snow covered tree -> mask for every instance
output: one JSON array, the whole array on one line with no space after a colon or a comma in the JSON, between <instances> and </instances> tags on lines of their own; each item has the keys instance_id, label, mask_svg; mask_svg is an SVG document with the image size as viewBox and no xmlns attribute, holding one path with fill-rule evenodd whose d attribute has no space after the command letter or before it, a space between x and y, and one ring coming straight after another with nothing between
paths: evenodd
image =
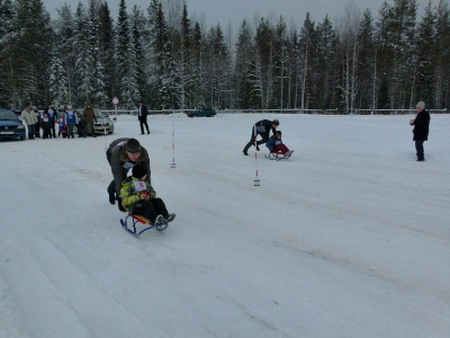
<instances>
[{"instance_id":1,"label":"snow covered tree","mask_svg":"<svg viewBox=\"0 0 450 338\"><path fill-rule=\"evenodd\" d=\"M434 100L429 104L434 104L435 108L447 108L450 104L450 48L449 50L450 42L450 11L448 3L444 0L441 0L436 9L436 13L434 35L435 46L433 63L434 65ZM420 38L420 44L426 43L429 41L423 41ZM427 53L424 49L423 53Z\"/></svg>"},{"instance_id":2,"label":"snow covered tree","mask_svg":"<svg viewBox=\"0 0 450 338\"><path fill-rule=\"evenodd\" d=\"M218 26L211 28L205 40L206 46L206 51L205 55L207 59L206 63L208 67L207 72L206 85L208 96L206 102L207 105L211 107L222 107L225 105L222 101L224 91L230 88L230 79L229 75L231 74L230 61L228 52L220 25L216 25Z\"/></svg>"},{"instance_id":3,"label":"snow covered tree","mask_svg":"<svg viewBox=\"0 0 450 338\"><path fill-rule=\"evenodd\" d=\"M152 0L149 8L148 8L151 31L152 32L151 41L152 53L155 70L151 85L153 92L158 93L153 103L155 107L162 109L168 109L177 107L176 97L174 94L175 82L174 80L176 76L172 55L172 50L170 36L161 2L160 0Z\"/></svg>"},{"instance_id":4,"label":"snow covered tree","mask_svg":"<svg viewBox=\"0 0 450 338\"><path fill-rule=\"evenodd\" d=\"M99 23L99 50L98 54L104 69L104 73L105 95L109 98L109 102L113 97L117 96L118 86L116 74L115 53L115 43L114 38L115 36L112 17L111 17L109 8L106 2L100 4L98 11Z\"/></svg>"},{"instance_id":5,"label":"snow covered tree","mask_svg":"<svg viewBox=\"0 0 450 338\"><path fill-rule=\"evenodd\" d=\"M259 104L256 96L255 95L254 84L251 78L251 72L252 66L255 62L253 39L254 37L246 20L244 20L241 26L236 47L235 78L235 83L234 87L237 94L237 105L243 109L256 108Z\"/></svg>"},{"instance_id":6,"label":"snow covered tree","mask_svg":"<svg viewBox=\"0 0 450 338\"><path fill-rule=\"evenodd\" d=\"M299 60L300 68L299 77L301 91L300 96L300 108L305 109L309 108L311 102L310 101L314 94L312 90L314 81L314 76L315 55L316 57L315 48L317 45L317 35L315 23L311 21L310 15L308 12L307 14L300 32L299 47L300 52L299 55Z\"/></svg>"},{"instance_id":7,"label":"snow covered tree","mask_svg":"<svg viewBox=\"0 0 450 338\"><path fill-rule=\"evenodd\" d=\"M18 99L13 99L14 92L13 83L14 77L10 66L13 61L13 48L12 41L14 33L13 30L13 22L14 14L12 10L12 0L0 0L0 22L2 23L0 26L0 77L4 80L0 82L0 106L10 106L18 103Z\"/></svg>"},{"instance_id":8,"label":"snow covered tree","mask_svg":"<svg viewBox=\"0 0 450 338\"><path fill-rule=\"evenodd\" d=\"M389 108L404 108L409 107L409 100L414 73L416 49L415 37L416 15L417 5L415 0L394 0L394 5L390 6L385 3L380 13L381 18L379 26L379 56L377 66L381 71L379 75L384 83L388 84Z\"/></svg>"},{"instance_id":9,"label":"snow covered tree","mask_svg":"<svg viewBox=\"0 0 450 338\"><path fill-rule=\"evenodd\" d=\"M129 15L126 10L125 0L121 0L119 8L119 14L117 28L117 48L116 52L117 58L117 74L119 86L119 96L122 106L129 109L136 107L137 102L141 99L138 87L136 70L138 69L135 65L136 61L136 55L131 32Z\"/></svg>"},{"instance_id":10,"label":"snow covered tree","mask_svg":"<svg viewBox=\"0 0 450 338\"><path fill-rule=\"evenodd\" d=\"M76 12L77 36L75 46L75 52L77 57L76 62L76 80L77 86L76 99L74 103L78 106L83 106L87 104L98 105L102 106L106 104L107 97L104 91L103 68L98 54L99 46L99 34L97 18L93 2L91 2L88 13L80 2Z\"/></svg>"},{"instance_id":11,"label":"snow covered tree","mask_svg":"<svg viewBox=\"0 0 450 338\"><path fill-rule=\"evenodd\" d=\"M51 94L56 96L56 93L60 91L65 94L59 99L59 104L62 105L72 104L75 98L74 95L76 85L75 81L76 77L76 54L75 50L76 40L76 24L75 19L70 7L66 4L58 10L58 17L54 23L55 31L55 39L57 42L54 47L54 57L52 63L52 71L56 71L58 73L50 75L55 79L51 81L53 86L58 86L58 84L53 81L59 82L60 89L52 88ZM64 70L65 74L63 75L58 63L60 63Z\"/></svg>"},{"instance_id":12,"label":"snow covered tree","mask_svg":"<svg viewBox=\"0 0 450 338\"><path fill-rule=\"evenodd\" d=\"M354 3L350 2L345 8L345 12L341 19L338 29L339 33L340 49L342 61L342 81L339 87L342 91L342 94L345 114L352 113L354 110L355 101L360 87L358 75L358 68L359 45L358 36L361 19L361 13L359 9Z\"/></svg>"},{"instance_id":13,"label":"snow covered tree","mask_svg":"<svg viewBox=\"0 0 450 338\"><path fill-rule=\"evenodd\" d=\"M16 105L21 106L25 103L32 103L36 105L43 106L49 102L48 92L49 84L49 75L51 59L51 53L53 40L52 37L53 32L50 24L50 17L49 13L45 11L41 0L15 0L14 12L13 29L15 32L14 36L11 40L11 52L15 60L10 64L11 70L11 74L13 74L11 91L15 97Z\"/></svg>"},{"instance_id":14,"label":"snow covered tree","mask_svg":"<svg viewBox=\"0 0 450 338\"><path fill-rule=\"evenodd\" d=\"M358 36L359 45L360 45L358 57L359 62L358 75L360 86L358 101L356 104L357 108L376 108L377 88L377 70L376 65L377 55L377 51L375 39L375 33L374 20L370 11L366 10L363 14L359 29Z\"/></svg>"},{"instance_id":15,"label":"snow covered tree","mask_svg":"<svg viewBox=\"0 0 450 338\"><path fill-rule=\"evenodd\" d=\"M57 108L66 103L70 101L69 89L68 82L67 73L63 66L63 63L59 55L56 53L52 60L49 82L50 82L49 95L50 93L50 99L49 103L52 103Z\"/></svg>"}]
</instances>

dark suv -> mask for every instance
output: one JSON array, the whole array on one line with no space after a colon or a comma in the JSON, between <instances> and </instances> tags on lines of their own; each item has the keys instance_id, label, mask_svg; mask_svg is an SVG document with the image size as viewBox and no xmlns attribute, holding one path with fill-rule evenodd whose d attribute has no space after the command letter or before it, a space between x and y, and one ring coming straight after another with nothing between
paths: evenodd
<instances>
[{"instance_id":1,"label":"dark suv","mask_svg":"<svg viewBox=\"0 0 450 338\"><path fill-rule=\"evenodd\" d=\"M0 108L0 139L19 138L24 141L25 137L25 127L19 119L18 117L12 110L4 108Z\"/></svg>"},{"instance_id":2,"label":"dark suv","mask_svg":"<svg viewBox=\"0 0 450 338\"><path fill-rule=\"evenodd\" d=\"M215 110L211 108L199 108L198 110L186 112L189 117L197 117L202 116L211 117L217 114Z\"/></svg>"}]
</instances>

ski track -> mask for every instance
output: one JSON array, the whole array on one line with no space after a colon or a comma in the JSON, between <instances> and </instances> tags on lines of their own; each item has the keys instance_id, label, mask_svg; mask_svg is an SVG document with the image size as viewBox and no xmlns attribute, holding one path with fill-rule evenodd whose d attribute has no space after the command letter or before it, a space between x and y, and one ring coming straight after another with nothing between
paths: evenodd
<instances>
[{"instance_id":1,"label":"ski track","mask_svg":"<svg viewBox=\"0 0 450 338\"><path fill-rule=\"evenodd\" d=\"M115 135L93 139L45 140L0 143L2 183L0 187L2 223L0 242L0 336L11 337L241 337L449 337L450 295L447 284L450 279L449 182L450 153L447 144L448 116L432 116L430 139L425 145L428 162L416 164L407 116L337 116L279 115L284 141L296 153L287 161L270 161L263 158L264 148L255 160L253 147L246 158L241 151L249 136L252 122L274 116L261 114L220 114L213 118L188 118L181 114L149 117L152 134L137 137L150 152L153 186L177 218L163 233L151 230L136 239L122 230L118 219L125 216L107 202L106 187L112 178L104 153L109 142L118 137L135 135L139 128L135 117L119 116ZM172 126L175 130L176 168L172 168ZM260 172L261 187L253 186L256 168Z\"/></svg>"}]
</instances>

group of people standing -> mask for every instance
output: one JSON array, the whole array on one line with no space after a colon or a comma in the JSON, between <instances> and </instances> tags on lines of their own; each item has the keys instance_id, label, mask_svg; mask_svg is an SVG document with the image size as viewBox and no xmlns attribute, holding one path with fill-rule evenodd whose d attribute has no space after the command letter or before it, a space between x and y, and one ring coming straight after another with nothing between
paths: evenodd
<instances>
[{"instance_id":1,"label":"group of people standing","mask_svg":"<svg viewBox=\"0 0 450 338\"><path fill-rule=\"evenodd\" d=\"M18 118L25 122L28 128L28 138L33 139L37 137L41 137L44 139L60 137L67 138L75 138L75 134L74 131L76 126L79 137L83 137L90 136L95 137L94 123L98 122L95 111L90 104L86 105L82 113L77 112L70 104L66 108L60 107L57 111L52 104L49 104L45 110L41 113L36 107L27 105Z\"/></svg>"}]
</instances>

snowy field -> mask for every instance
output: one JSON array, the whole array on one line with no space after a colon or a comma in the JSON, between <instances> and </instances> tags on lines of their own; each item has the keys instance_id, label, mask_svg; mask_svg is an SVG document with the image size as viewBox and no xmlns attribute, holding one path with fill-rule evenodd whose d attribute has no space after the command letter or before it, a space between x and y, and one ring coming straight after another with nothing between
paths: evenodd
<instances>
[{"instance_id":1,"label":"snowy field","mask_svg":"<svg viewBox=\"0 0 450 338\"><path fill-rule=\"evenodd\" d=\"M0 271L0 337L10 338L159 337L406 337L450 337L450 115L432 115L429 141L425 143L426 162L416 162L409 116L326 116L310 115L220 114L212 118L189 118L182 114L149 117L151 135L139 135L137 117L119 116L115 134L94 138L11 141L0 143L1 202ZM164 232L150 230L137 239L125 232L118 223L123 213L108 203L106 188L112 177L105 156L105 148L114 138L130 135L139 139L151 156L153 186L177 218ZM241 153L250 136L252 124L262 118L279 118L285 144L296 151L290 160L277 162L265 159L266 148L262 149L255 160L253 147L248 158ZM174 138L176 169L171 167ZM261 185L253 186L257 168Z\"/></svg>"}]
</instances>

